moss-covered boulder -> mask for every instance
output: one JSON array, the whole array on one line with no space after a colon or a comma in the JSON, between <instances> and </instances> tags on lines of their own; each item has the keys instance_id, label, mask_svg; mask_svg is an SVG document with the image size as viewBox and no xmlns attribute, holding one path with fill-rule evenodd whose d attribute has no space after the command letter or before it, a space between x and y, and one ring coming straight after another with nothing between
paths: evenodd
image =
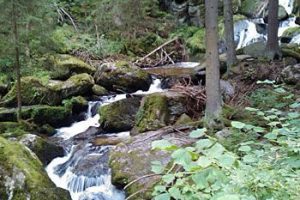
<instances>
[{"instance_id":1,"label":"moss-covered boulder","mask_svg":"<svg viewBox=\"0 0 300 200\"><path fill-rule=\"evenodd\" d=\"M0 131L1 137L8 138L17 138L26 134L30 133L35 127L28 123L24 122L24 121L20 123L8 121L4 122L0 122Z\"/></svg>"},{"instance_id":2,"label":"moss-covered boulder","mask_svg":"<svg viewBox=\"0 0 300 200\"><path fill-rule=\"evenodd\" d=\"M31 76L27 76L29 77L23 77L21 80L21 92L22 104L24 105L45 104L51 105L55 105L60 103L61 99L60 95L56 92L47 87L47 83L46 83L39 79ZM16 106L17 99L16 94L16 84L15 84L8 93L4 96L2 100L4 105L9 106Z\"/></svg>"},{"instance_id":3,"label":"moss-covered boulder","mask_svg":"<svg viewBox=\"0 0 300 200\"><path fill-rule=\"evenodd\" d=\"M5 75L0 75L0 98L5 95L8 91L8 77Z\"/></svg>"},{"instance_id":4,"label":"moss-covered boulder","mask_svg":"<svg viewBox=\"0 0 300 200\"><path fill-rule=\"evenodd\" d=\"M148 73L141 69L127 62L121 62L110 64L105 64L101 65L95 74L94 78L97 84L104 87L109 91L124 92L132 93L138 90L144 90L144 91L148 90L152 82L151 77Z\"/></svg>"},{"instance_id":5,"label":"moss-covered boulder","mask_svg":"<svg viewBox=\"0 0 300 200\"><path fill-rule=\"evenodd\" d=\"M100 124L103 129L108 132L112 132L115 133L124 131L128 131L133 128L136 115L138 111L140 105L141 97L132 97L117 101L110 104L103 106L99 109L100 119Z\"/></svg>"},{"instance_id":6,"label":"moss-covered boulder","mask_svg":"<svg viewBox=\"0 0 300 200\"><path fill-rule=\"evenodd\" d=\"M35 200L69 200L71 199L67 191L55 187L55 186L48 177L44 169L42 164L34 154L30 150L19 143L15 142L11 142L1 137L0 138L0 195L1 199L22 200L28 199Z\"/></svg>"},{"instance_id":7,"label":"moss-covered boulder","mask_svg":"<svg viewBox=\"0 0 300 200\"><path fill-rule=\"evenodd\" d=\"M52 63L51 75L50 75L52 79L65 80L71 76L75 74L86 73L91 74L95 73L96 69L95 67L89 65L83 61L77 58L70 55L60 55L50 58L50 59Z\"/></svg>"},{"instance_id":8,"label":"moss-covered boulder","mask_svg":"<svg viewBox=\"0 0 300 200\"><path fill-rule=\"evenodd\" d=\"M129 196L137 192L139 192L136 195L132 196L131 200L149 200L153 198L151 194L155 185L159 182L161 176L150 176L140 179L140 178L154 173L151 171L152 161L159 161L165 166L169 164L170 160L170 156L167 152L161 151L151 150L151 143L156 140L165 139L176 145L181 146L185 146L195 142L188 137L188 134L175 132L173 128L168 128L157 131L153 131L144 133L133 137L129 140L123 143L118 144L110 153L110 165L112 172L112 183L118 187L122 188L126 185L132 181L137 180L132 184L125 190L127 196ZM180 137L182 140L175 139Z\"/></svg>"},{"instance_id":9,"label":"moss-covered boulder","mask_svg":"<svg viewBox=\"0 0 300 200\"><path fill-rule=\"evenodd\" d=\"M148 95L143 98L142 102L136 117L134 129L132 131L133 135L144 132L149 131L158 130L158 129L171 124L174 124L179 117L183 114L189 112L187 107L188 103L187 97L183 94L177 92L173 92L169 91L169 92L156 93Z\"/></svg>"},{"instance_id":10,"label":"moss-covered boulder","mask_svg":"<svg viewBox=\"0 0 300 200\"><path fill-rule=\"evenodd\" d=\"M37 155L37 156L43 164L45 166L47 166L54 158L59 157L63 157L64 155L64 150L63 148L52 143L36 135L30 134L26 134L21 137L19 141L22 144L26 146Z\"/></svg>"},{"instance_id":11,"label":"moss-covered boulder","mask_svg":"<svg viewBox=\"0 0 300 200\"><path fill-rule=\"evenodd\" d=\"M292 57L298 60L299 62L300 60L300 45L296 44L284 44L286 45L281 45L282 56L283 55L285 57Z\"/></svg>"},{"instance_id":12,"label":"moss-covered boulder","mask_svg":"<svg viewBox=\"0 0 300 200\"><path fill-rule=\"evenodd\" d=\"M22 118L26 120L30 119L30 120L39 125L46 124L48 124L55 127L59 127L64 125L68 125L70 123L70 119L72 115L72 111L62 106L54 106L40 105L36 105L34 106L24 106L22 109ZM15 108L0 108L0 122L13 121L17 121L17 109Z\"/></svg>"},{"instance_id":13,"label":"moss-covered boulder","mask_svg":"<svg viewBox=\"0 0 300 200\"><path fill-rule=\"evenodd\" d=\"M94 95L99 96L103 96L108 95L108 91L103 87L99 85L96 84L92 87L92 91Z\"/></svg>"},{"instance_id":14,"label":"moss-covered boulder","mask_svg":"<svg viewBox=\"0 0 300 200\"><path fill-rule=\"evenodd\" d=\"M53 90L59 94L62 99L65 99L73 96L86 95L91 93L91 89L94 85L94 81L93 77L86 73L82 73L84 74L78 74L71 77L65 81L49 81L48 86Z\"/></svg>"}]
</instances>

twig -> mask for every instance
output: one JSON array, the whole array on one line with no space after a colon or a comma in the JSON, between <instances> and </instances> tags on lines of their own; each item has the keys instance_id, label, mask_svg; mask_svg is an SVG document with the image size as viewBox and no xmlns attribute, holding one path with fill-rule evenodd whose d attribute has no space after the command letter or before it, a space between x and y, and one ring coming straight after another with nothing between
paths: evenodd
<instances>
[{"instance_id":1,"label":"twig","mask_svg":"<svg viewBox=\"0 0 300 200\"><path fill-rule=\"evenodd\" d=\"M70 20L76 32L78 32L77 26L76 25L73 19L70 14L63 9L64 8L59 8Z\"/></svg>"},{"instance_id":2,"label":"twig","mask_svg":"<svg viewBox=\"0 0 300 200\"><path fill-rule=\"evenodd\" d=\"M149 189L142 189L132 194L125 199L126 200L128 200L140 193L145 191Z\"/></svg>"},{"instance_id":3,"label":"twig","mask_svg":"<svg viewBox=\"0 0 300 200\"><path fill-rule=\"evenodd\" d=\"M133 184L143 179L155 176L161 176L161 174L147 174L149 175L145 175L134 180L127 184L124 188L124 190L125 190Z\"/></svg>"}]
</instances>

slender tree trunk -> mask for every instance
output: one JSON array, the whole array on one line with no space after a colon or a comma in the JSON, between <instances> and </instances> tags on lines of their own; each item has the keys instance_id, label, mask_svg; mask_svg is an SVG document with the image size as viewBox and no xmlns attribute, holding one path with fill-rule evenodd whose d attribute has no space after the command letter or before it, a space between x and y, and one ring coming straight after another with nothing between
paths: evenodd
<instances>
[{"instance_id":1,"label":"slender tree trunk","mask_svg":"<svg viewBox=\"0 0 300 200\"><path fill-rule=\"evenodd\" d=\"M278 33L279 23L278 16L279 4L278 0L269 0L268 11L268 38L266 48L267 57L271 59L275 59L274 58L279 56L279 52Z\"/></svg>"},{"instance_id":2,"label":"slender tree trunk","mask_svg":"<svg viewBox=\"0 0 300 200\"><path fill-rule=\"evenodd\" d=\"M227 64L227 72L229 72L231 66L233 66L236 62L236 55L234 39L234 32L233 17L233 13L232 0L224 0L224 7L225 33L226 48Z\"/></svg>"},{"instance_id":3,"label":"slender tree trunk","mask_svg":"<svg viewBox=\"0 0 300 200\"><path fill-rule=\"evenodd\" d=\"M22 106L21 101L21 82L20 68L19 49L19 38L18 33L17 16L18 14L16 10L16 4L15 0L13 0L12 3L12 14L13 28L13 32L15 47L15 67L17 79L16 89L17 97L17 109L18 107L17 114L17 119L20 123L21 117Z\"/></svg>"},{"instance_id":4,"label":"slender tree trunk","mask_svg":"<svg viewBox=\"0 0 300 200\"><path fill-rule=\"evenodd\" d=\"M206 9L205 13L206 35L206 61L207 65L206 70L206 92L207 98L205 116L207 122L209 126L213 125L216 119L220 118L221 110L221 106L220 83L220 68L218 50L218 31L217 27L218 7L218 0L205 0L205 7Z\"/></svg>"}]
</instances>

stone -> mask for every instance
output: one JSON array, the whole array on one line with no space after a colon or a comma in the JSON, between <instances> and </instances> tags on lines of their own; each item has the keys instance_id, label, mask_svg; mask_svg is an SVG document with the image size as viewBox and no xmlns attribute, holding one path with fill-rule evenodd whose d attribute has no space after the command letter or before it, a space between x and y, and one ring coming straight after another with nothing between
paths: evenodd
<instances>
[{"instance_id":1,"label":"stone","mask_svg":"<svg viewBox=\"0 0 300 200\"><path fill-rule=\"evenodd\" d=\"M188 133L174 132L173 128L167 128L156 131L152 131L140 134L131 138L131 139L125 142L119 144L111 150L110 155L110 160L109 164L111 168L112 172L112 183L118 187L118 188L122 188L126 185L132 181L140 179L125 189L125 191L128 197L138 191L143 190L134 196L133 200L149 200L153 198L151 194L155 185L160 181L160 176L154 176L146 177L141 179L139 178L153 173L151 170L151 166L153 161L159 161L165 166L167 166L171 160L170 155L168 152L156 150L152 150L151 145L153 141L158 140L165 139L174 144L180 147L190 145L195 141L188 137ZM179 140L175 138L181 138Z\"/></svg>"},{"instance_id":2,"label":"stone","mask_svg":"<svg viewBox=\"0 0 300 200\"><path fill-rule=\"evenodd\" d=\"M72 75L77 74L86 73L91 74L95 73L96 69L95 67L89 65L83 61L73 56L64 54L63 55L59 55L55 56L50 59L52 63L51 75L50 76L52 79L65 80L72 76Z\"/></svg>"},{"instance_id":3,"label":"stone","mask_svg":"<svg viewBox=\"0 0 300 200\"><path fill-rule=\"evenodd\" d=\"M108 91L103 87L99 85L96 84L92 87L92 91L94 95L99 96L103 96L108 95Z\"/></svg>"},{"instance_id":4,"label":"stone","mask_svg":"<svg viewBox=\"0 0 300 200\"><path fill-rule=\"evenodd\" d=\"M115 102L114 102L110 104L100 107L99 112L100 118L99 122L101 127L106 131L111 133L115 133L132 130L131 129L133 128L135 122L135 118L138 111L140 105L141 97L131 97Z\"/></svg>"},{"instance_id":5,"label":"stone","mask_svg":"<svg viewBox=\"0 0 300 200\"><path fill-rule=\"evenodd\" d=\"M110 91L131 93L135 92L139 90L147 91L149 88L152 82L151 76L143 70L130 64L130 63L122 61L117 63L107 63L100 66L94 76L96 84L100 85Z\"/></svg>"},{"instance_id":6,"label":"stone","mask_svg":"<svg viewBox=\"0 0 300 200\"><path fill-rule=\"evenodd\" d=\"M63 148L52 143L36 135L30 134L25 134L27 135L23 135L20 139L19 142L27 147L37 155L37 156L43 164L45 166L46 166L55 158L64 156L64 150Z\"/></svg>"},{"instance_id":7,"label":"stone","mask_svg":"<svg viewBox=\"0 0 300 200\"><path fill-rule=\"evenodd\" d=\"M285 83L295 85L300 84L300 64L295 64L297 65L292 65L288 66L282 70L281 75L282 79Z\"/></svg>"},{"instance_id":8,"label":"stone","mask_svg":"<svg viewBox=\"0 0 300 200\"><path fill-rule=\"evenodd\" d=\"M55 186L48 177L42 164L33 152L26 147L21 144L17 142L12 142L0 137L0 195L1 199L22 200L28 199L29 195L31 200L72 200L68 192Z\"/></svg>"}]
</instances>

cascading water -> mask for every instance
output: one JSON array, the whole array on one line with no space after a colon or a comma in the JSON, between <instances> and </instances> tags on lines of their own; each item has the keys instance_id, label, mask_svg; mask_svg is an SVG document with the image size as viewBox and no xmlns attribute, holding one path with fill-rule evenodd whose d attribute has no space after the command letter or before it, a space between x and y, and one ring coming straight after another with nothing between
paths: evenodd
<instances>
[{"instance_id":1,"label":"cascading water","mask_svg":"<svg viewBox=\"0 0 300 200\"><path fill-rule=\"evenodd\" d=\"M108 161L110 146L95 146L88 142L82 141L84 142L78 144L73 142L70 147L72 148L66 147L67 152L65 157L60 157L55 159L47 166L46 170L50 178L56 185L58 187L65 189L69 191L73 200L125 200L125 193L117 189L111 184L111 174ZM100 101L90 102L86 114L86 119L82 121L74 123L69 127L64 127L57 130L57 134L52 137L62 139L61 144L65 145L69 145L70 140L78 135L89 131L93 133L96 132L96 128L100 126L98 122L100 118L99 114L96 114L96 110L100 106L106 105L119 100L126 98L126 94L119 94L121 95L101 97ZM161 82L159 79L155 79L150 87L148 91L138 91L133 94L138 95L164 91L161 88ZM129 137L129 131L121 133L106 135L108 137Z\"/></svg>"},{"instance_id":2,"label":"cascading water","mask_svg":"<svg viewBox=\"0 0 300 200\"><path fill-rule=\"evenodd\" d=\"M260 18L256 19L242 20L235 23L234 28L234 35L235 41L237 44L237 49L239 49L259 41L266 41L267 39L267 33L266 28L267 26L262 18ZM279 25L278 36L282 36L285 30L292 27L296 27L300 26L295 23L296 18L295 17L291 17L283 21L281 21ZM293 10L294 0L279 0L279 4L283 7L284 7L286 11L289 15L291 14ZM294 43L299 44L300 42L300 35L296 35L298 36L294 36L291 40L290 43ZM265 29L266 30L257 31L259 26L264 27L261 29Z\"/></svg>"}]
</instances>

